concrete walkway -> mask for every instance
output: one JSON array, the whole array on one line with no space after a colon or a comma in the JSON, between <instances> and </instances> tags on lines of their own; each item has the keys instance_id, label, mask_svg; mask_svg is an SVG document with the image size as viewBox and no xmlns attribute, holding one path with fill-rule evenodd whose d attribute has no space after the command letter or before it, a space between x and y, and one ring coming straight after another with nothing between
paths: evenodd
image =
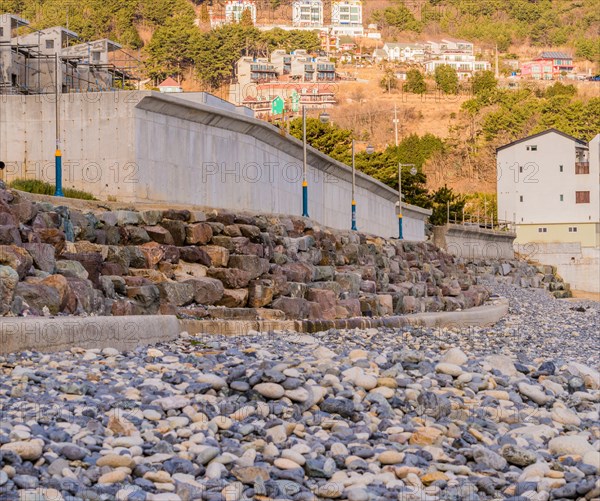
<instances>
[{"instance_id":1,"label":"concrete walkway","mask_svg":"<svg viewBox=\"0 0 600 501\"><path fill-rule=\"evenodd\" d=\"M508 300L500 299L494 303L456 312L423 313L410 315L376 318L357 318L338 320L258 320L254 321L240 320L179 320L174 316L76 317L70 316L50 318L38 317L10 317L0 318L0 354L28 351L53 352L69 350L75 347L90 349L114 348L124 352L142 346L175 340L183 330L192 335L247 335L251 333L281 331L304 333L314 333L330 329L377 328L383 327L396 328L409 325L433 328L452 327L489 326L497 322L508 313Z\"/></svg>"}]
</instances>

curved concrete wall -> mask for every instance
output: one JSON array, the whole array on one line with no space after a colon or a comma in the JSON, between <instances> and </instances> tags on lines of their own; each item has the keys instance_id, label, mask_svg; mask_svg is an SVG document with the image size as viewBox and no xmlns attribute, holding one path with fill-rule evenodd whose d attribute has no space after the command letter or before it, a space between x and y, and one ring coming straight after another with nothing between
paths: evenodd
<instances>
[{"instance_id":1,"label":"curved concrete wall","mask_svg":"<svg viewBox=\"0 0 600 501\"><path fill-rule=\"evenodd\" d=\"M490 230L473 226L453 224L446 224L448 225L434 227L433 234L433 241L439 247L444 249L449 253L455 256L469 259L478 258L501 259L514 259L513 241L515 240L516 234L512 232Z\"/></svg>"},{"instance_id":2,"label":"curved concrete wall","mask_svg":"<svg viewBox=\"0 0 600 501\"><path fill-rule=\"evenodd\" d=\"M63 96L61 104L61 131L65 170L65 185L84 189L103 199L158 201L271 213L300 214L302 201L302 143L265 122L220 108L154 92L119 92ZM9 96L0 98L6 100L5 112L0 114L0 156L8 159L7 177L41 177L53 183L54 103L45 96ZM309 214L311 218L333 228L348 229L351 223L351 169L309 147L308 152ZM384 237L397 236L398 228L396 213L397 192L363 173L356 173L357 226L360 230ZM424 240L424 223L430 212L420 208L404 205L404 235L407 240Z\"/></svg>"}]
</instances>

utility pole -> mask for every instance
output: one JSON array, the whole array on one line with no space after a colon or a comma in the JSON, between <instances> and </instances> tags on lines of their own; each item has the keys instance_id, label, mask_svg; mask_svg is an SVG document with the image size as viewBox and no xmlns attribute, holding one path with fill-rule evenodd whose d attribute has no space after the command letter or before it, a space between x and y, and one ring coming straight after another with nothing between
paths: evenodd
<instances>
[{"instance_id":1,"label":"utility pole","mask_svg":"<svg viewBox=\"0 0 600 501\"><path fill-rule=\"evenodd\" d=\"M499 77L499 64L498 47L496 43L495 48L495 78L498 79Z\"/></svg>"},{"instance_id":2,"label":"utility pole","mask_svg":"<svg viewBox=\"0 0 600 501\"><path fill-rule=\"evenodd\" d=\"M395 138L395 146L398 147L398 123L399 123L397 115L397 106L395 102L394 104L394 118Z\"/></svg>"}]
</instances>

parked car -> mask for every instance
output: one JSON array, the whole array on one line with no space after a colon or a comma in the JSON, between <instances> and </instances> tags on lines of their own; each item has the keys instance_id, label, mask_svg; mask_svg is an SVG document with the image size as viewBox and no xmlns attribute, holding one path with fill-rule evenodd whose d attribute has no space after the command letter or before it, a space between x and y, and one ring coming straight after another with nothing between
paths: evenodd
<instances>
[{"instance_id":1,"label":"parked car","mask_svg":"<svg viewBox=\"0 0 600 501\"><path fill-rule=\"evenodd\" d=\"M587 79L590 81L600 81L600 74L598 75L592 76Z\"/></svg>"}]
</instances>

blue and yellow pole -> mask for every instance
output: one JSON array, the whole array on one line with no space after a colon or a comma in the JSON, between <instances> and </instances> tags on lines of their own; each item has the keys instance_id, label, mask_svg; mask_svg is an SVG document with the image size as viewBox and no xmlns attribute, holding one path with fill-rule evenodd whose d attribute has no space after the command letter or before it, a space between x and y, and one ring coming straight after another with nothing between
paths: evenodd
<instances>
[{"instance_id":1,"label":"blue and yellow pole","mask_svg":"<svg viewBox=\"0 0 600 501\"><path fill-rule=\"evenodd\" d=\"M401 213L398 215L399 231L399 239L402 240L403 238L403 217Z\"/></svg>"},{"instance_id":2,"label":"blue and yellow pole","mask_svg":"<svg viewBox=\"0 0 600 501\"><path fill-rule=\"evenodd\" d=\"M303 124L303 171L302 194L302 217L309 217L308 210L308 193L307 170L307 150L306 127L306 108L303 104L302 112Z\"/></svg>"},{"instance_id":3,"label":"blue and yellow pole","mask_svg":"<svg viewBox=\"0 0 600 501\"><path fill-rule=\"evenodd\" d=\"M309 217L308 210L308 184L306 180L303 180L302 187L302 197L303 203L302 216L305 217Z\"/></svg>"},{"instance_id":4,"label":"blue and yellow pole","mask_svg":"<svg viewBox=\"0 0 600 501\"><path fill-rule=\"evenodd\" d=\"M357 230L356 219L356 211L355 188L355 141L356 140L352 139L352 190L351 223L351 230L355 231Z\"/></svg>"},{"instance_id":5,"label":"blue and yellow pole","mask_svg":"<svg viewBox=\"0 0 600 501\"><path fill-rule=\"evenodd\" d=\"M402 170L403 164L399 162L398 171L398 194L399 198L398 203L398 225L399 230L398 237L401 241L403 238L403 226L402 203Z\"/></svg>"},{"instance_id":6,"label":"blue and yellow pole","mask_svg":"<svg viewBox=\"0 0 600 501\"><path fill-rule=\"evenodd\" d=\"M54 196L63 197L64 195L62 189L62 153L60 147L60 101L59 101L62 90L58 53L55 56L55 129L55 138L56 142L55 159L55 191Z\"/></svg>"},{"instance_id":7,"label":"blue and yellow pole","mask_svg":"<svg viewBox=\"0 0 600 501\"><path fill-rule=\"evenodd\" d=\"M60 197L64 196L62 189L62 154L61 150L57 148L55 154L55 191L54 196Z\"/></svg>"}]
</instances>

